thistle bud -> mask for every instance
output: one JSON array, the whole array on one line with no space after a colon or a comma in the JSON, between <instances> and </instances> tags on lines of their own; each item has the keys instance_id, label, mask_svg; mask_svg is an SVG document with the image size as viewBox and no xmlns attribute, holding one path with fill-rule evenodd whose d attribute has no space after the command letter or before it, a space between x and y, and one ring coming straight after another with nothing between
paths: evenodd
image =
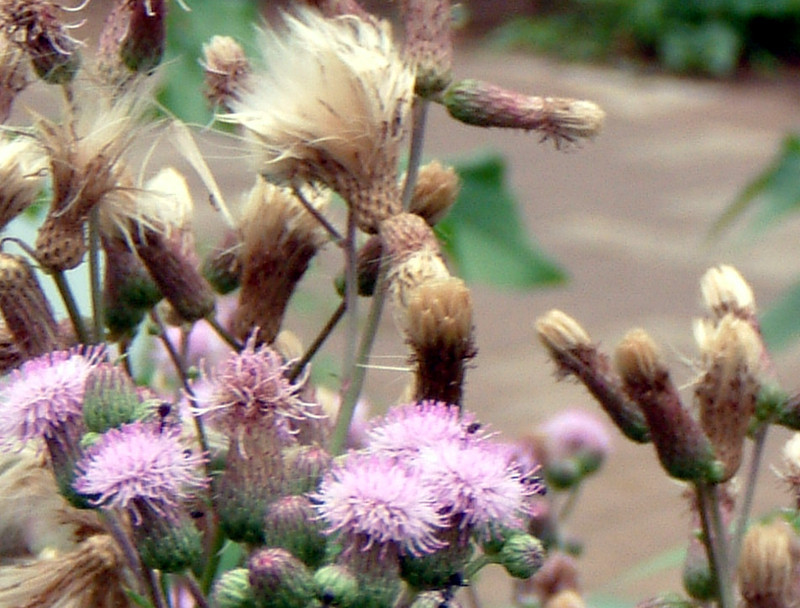
<instances>
[{"instance_id":1,"label":"thistle bud","mask_svg":"<svg viewBox=\"0 0 800 608\"><path fill-rule=\"evenodd\" d=\"M81 60L79 50L79 43L68 35L65 27L55 15L60 8L54 3L44 0L10 0L9 6L4 8L8 16L8 26L23 32L23 47L30 58L35 72L45 83L61 85L72 81L80 66Z\"/></svg>"},{"instance_id":2,"label":"thistle bud","mask_svg":"<svg viewBox=\"0 0 800 608\"><path fill-rule=\"evenodd\" d=\"M464 80L451 85L444 94L443 102L452 117L467 124L484 127L498 127L540 131L543 140L552 139L558 149L564 141L572 143L579 139L591 139L599 133L604 122L605 114L601 108L591 101L547 97L529 96L478 80Z\"/></svg>"},{"instance_id":3,"label":"thistle bud","mask_svg":"<svg viewBox=\"0 0 800 608\"><path fill-rule=\"evenodd\" d=\"M231 101L240 101L240 91L248 88L248 79L251 73L251 65L242 48L236 40L227 36L214 36L209 42L203 45L203 54L204 58L202 62L205 78L205 95L212 107L219 107L229 111Z\"/></svg>"},{"instance_id":4,"label":"thistle bud","mask_svg":"<svg viewBox=\"0 0 800 608\"><path fill-rule=\"evenodd\" d=\"M141 417L143 413L143 407L133 382L124 370L117 366L106 364L100 364L89 373L86 382L83 405L83 414L88 432L103 433L112 428L133 422Z\"/></svg>"},{"instance_id":5,"label":"thistle bud","mask_svg":"<svg viewBox=\"0 0 800 608\"><path fill-rule=\"evenodd\" d=\"M59 345L59 335L58 328L49 304L30 265L20 256L0 252L0 312L19 352L25 358L36 357L52 351Z\"/></svg>"},{"instance_id":6,"label":"thistle bud","mask_svg":"<svg viewBox=\"0 0 800 608\"><path fill-rule=\"evenodd\" d=\"M359 584L357 578L347 567L337 564L331 564L318 569L314 574L314 582L317 589L317 595L325 605L336 606L352 606L358 598L358 590Z\"/></svg>"},{"instance_id":7,"label":"thistle bud","mask_svg":"<svg viewBox=\"0 0 800 608\"><path fill-rule=\"evenodd\" d=\"M711 568L705 547L698 537L693 537L689 543L683 568L682 577L683 587L692 598L704 602L713 601L717 596L718 585L715 572Z\"/></svg>"},{"instance_id":8,"label":"thistle bud","mask_svg":"<svg viewBox=\"0 0 800 608\"><path fill-rule=\"evenodd\" d=\"M519 579L527 579L534 575L543 565L545 558L545 550L541 542L536 538L527 534L515 534L506 540L496 558L498 563L504 568L510 576Z\"/></svg>"},{"instance_id":9,"label":"thistle bud","mask_svg":"<svg viewBox=\"0 0 800 608\"><path fill-rule=\"evenodd\" d=\"M534 576L531 582L534 589L541 601L545 602L561 592L569 590L578 592L580 587L578 577L578 566L574 557L562 552L555 551L548 556L541 568Z\"/></svg>"},{"instance_id":10,"label":"thistle bud","mask_svg":"<svg viewBox=\"0 0 800 608\"><path fill-rule=\"evenodd\" d=\"M599 351L586 332L577 321L558 310L551 310L536 321L535 327L540 340L547 350L557 366L557 374L562 377L573 375L583 383L626 437L638 443L645 443L651 440L646 421L638 405L626 396L620 384L620 380L612 371L607 356Z\"/></svg>"},{"instance_id":11,"label":"thistle bud","mask_svg":"<svg viewBox=\"0 0 800 608\"><path fill-rule=\"evenodd\" d=\"M234 568L227 571L221 575L214 587L213 596L216 605L220 608L256 608L255 600L249 578L249 570L245 568Z\"/></svg>"},{"instance_id":12,"label":"thistle bud","mask_svg":"<svg viewBox=\"0 0 800 608\"><path fill-rule=\"evenodd\" d=\"M449 589L443 591L439 590L426 591L419 594L411 605L411 608L440 608L445 605L448 608L463 608L463 604L456 599L451 597L453 592Z\"/></svg>"},{"instance_id":13,"label":"thistle bud","mask_svg":"<svg viewBox=\"0 0 800 608\"><path fill-rule=\"evenodd\" d=\"M422 97L431 97L445 89L452 79L451 71L453 54L453 43L451 29L451 8L449 0L404 0L402 5L405 19L405 54L416 68L415 92Z\"/></svg>"},{"instance_id":14,"label":"thistle bud","mask_svg":"<svg viewBox=\"0 0 800 608\"><path fill-rule=\"evenodd\" d=\"M264 519L264 545L271 547L284 549L312 569L319 567L325 557L327 538L322 532L323 527L309 499L305 496L286 496L279 499L270 506Z\"/></svg>"},{"instance_id":15,"label":"thistle bud","mask_svg":"<svg viewBox=\"0 0 800 608\"><path fill-rule=\"evenodd\" d=\"M463 281L457 278L427 281L409 293L403 326L406 339L412 351L412 358L415 368L416 389L415 400L431 400L454 404L461 404L463 383L468 363L476 354L473 337L472 304L470 293Z\"/></svg>"},{"instance_id":16,"label":"thistle bud","mask_svg":"<svg viewBox=\"0 0 800 608\"><path fill-rule=\"evenodd\" d=\"M218 294L225 295L235 290L240 286L242 270L242 263L240 256L241 238L237 231L229 230L223 237L219 245L204 259L201 269L202 274Z\"/></svg>"},{"instance_id":17,"label":"thistle bud","mask_svg":"<svg viewBox=\"0 0 800 608\"><path fill-rule=\"evenodd\" d=\"M284 462L287 472L286 478L289 485L285 489L286 493L300 495L317 490L323 477L330 469L332 461L331 455L323 448L313 445L305 445L288 448L284 452Z\"/></svg>"},{"instance_id":18,"label":"thistle bud","mask_svg":"<svg viewBox=\"0 0 800 608\"><path fill-rule=\"evenodd\" d=\"M747 531L744 538L737 572L742 596L747 608L786 608L795 604L793 595L795 560L792 553L793 534L787 526L780 521L770 524L756 524Z\"/></svg>"},{"instance_id":19,"label":"thistle bud","mask_svg":"<svg viewBox=\"0 0 800 608\"><path fill-rule=\"evenodd\" d=\"M411 198L409 211L425 219L428 224L432 226L439 222L449 211L452 206L456 201L460 188L460 180L458 174L453 167L444 167L436 160L420 167Z\"/></svg>"},{"instance_id":20,"label":"thistle bud","mask_svg":"<svg viewBox=\"0 0 800 608\"><path fill-rule=\"evenodd\" d=\"M313 578L311 573L305 565L283 549L262 549L255 552L248 561L249 578L257 608L305 608L312 603L315 597L315 587Z\"/></svg>"},{"instance_id":21,"label":"thistle bud","mask_svg":"<svg viewBox=\"0 0 800 608\"><path fill-rule=\"evenodd\" d=\"M729 313L746 320L755 320L756 310L755 300L752 289L739 272L731 265L721 265L710 269L702 277L700 283L703 300L706 307L713 315L720 319Z\"/></svg>"},{"instance_id":22,"label":"thistle bud","mask_svg":"<svg viewBox=\"0 0 800 608\"><path fill-rule=\"evenodd\" d=\"M696 331L703 354L704 364L707 370L698 381L695 387L695 397L703 430L713 445L716 455L725 466L724 481L736 473L741 462L745 436L750 422L755 412L757 398L760 388L758 373L762 347L760 338L750 323L736 317L732 314L726 314L715 328L696 324Z\"/></svg>"},{"instance_id":23,"label":"thistle bud","mask_svg":"<svg viewBox=\"0 0 800 608\"><path fill-rule=\"evenodd\" d=\"M133 538L143 563L148 567L168 573L180 572L197 565L202 557L202 538L194 523L188 514L173 512L171 517L166 517L154 507L150 501L134 499L135 508L141 518L139 524L133 527Z\"/></svg>"},{"instance_id":24,"label":"thistle bud","mask_svg":"<svg viewBox=\"0 0 800 608\"><path fill-rule=\"evenodd\" d=\"M165 21L167 9L166 0L118 0L117 4L108 16L100 36L98 54L101 70L107 74L111 82L122 83L136 73L150 74L161 61L164 53L166 40Z\"/></svg>"},{"instance_id":25,"label":"thistle bud","mask_svg":"<svg viewBox=\"0 0 800 608\"><path fill-rule=\"evenodd\" d=\"M240 225L242 240L239 256L242 266L239 305L234 314L233 331L239 338L244 339L257 329L257 342L272 343L277 335L290 298L313 258L326 241L326 235L318 221L289 190L280 188L259 179L249 196ZM316 208L323 208L327 203L327 196L313 192L311 204Z\"/></svg>"},{"instance_id":26,"label":"thistle bud","mask_svg":"<svg viewBox=\"0 0 800 608\"><path fill-rule=\"evenodd\" d=\"M625 390L629 397L639 404L646 418L661 464L670 475L678 479L692 480L719 481L722 474L722 467L715 457L712 446L697 422L683 405L677 390L670 378L669 372L662 362L654 341L641 328L629 332L616 349L615 358L616 366L623 380Z\"/></svg>"}]
</instances>

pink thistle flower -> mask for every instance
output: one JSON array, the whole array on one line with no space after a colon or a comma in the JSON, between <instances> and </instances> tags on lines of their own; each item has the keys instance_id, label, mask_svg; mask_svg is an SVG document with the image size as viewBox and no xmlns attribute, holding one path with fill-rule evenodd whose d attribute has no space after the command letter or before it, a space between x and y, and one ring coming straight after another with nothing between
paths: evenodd
<instances>
[{"instance_id":1,"label":"pink thistle flower","mask_svg":"<svg viewBox=\"0 0 800 608\"><path fill-rule=\"evenodd\" d=\"M584 474L594 471L601 465L610 451L611 440L607 429L603 422L596 416L590 413L576 409L572 409L559 413L541 425L540 430L547 437L548 455L548 462L555 462L576 459L581 463L581 468Z\"/></svg>"},{"instance_id":2,"label":"pink thistle flower","mask_svg":"<svg viewBox=\"0 0 800 608\"><path fill-rule=\"evenodd\" d=\"M459 407L436 401L423 401L394 407L367 432L368 449L373 452L390 454L397 457L414 458L422 449L446 443L466 440L479 441L486 438L473 414L461 411Z\"/></svg>"},{"instance_id":3,"label":"pink thistle flower","mask_svg":"<svg viewBox=\"0 0 800 608\"><path fill-rule=\"evenodd\" d=\"M446 522L428 488L424 486L418 473L397 460L371 454L351 453L342 465L336 466L323 481L317 494L313 497L319 516L328 523L327 533L342 532L347 548L359 546L364 552L377 546L385 547L394 544L402 554L419 555L432 552L442 547L442 543L436 537L436 533Z\"/></svg>"},{"instance_id":4,"label":"pink thistle flower","mask_svg":"<svg viewBox=\"0 0 800 608\"><path fill-rule=\"evenodd\" d=\"M255 339L251 336L242 352L232 354L218 366L211 378L214 388L205 408L200 411L208 414L211 421L233 434L240 434L243 429L256 423L269 422L290 432L290 420L303 420L309 414L307 405L298 396L299 386L291 383L286 376L288 368L278 352L266 345L256 348Z\"/></svg>"},{"instance_id":5,"label":"pink thistle flower","mask_svg":"<svg viewBox=\"0 0 800 608\"><path fill-rule=\"evenodd\" d=\"M536 478L525 474L513 460L512 451L504 444L449 442L423 449L419 456L419 466L423 481L436 498L436 503L464 527L484 529L496 523L511 527L520 527L530 507L529 496L543 493L544 487Z\"/></svg>"},{"instance_id":6,"label":"pink thistle flower","mask_svg":"<svg viewBox=\"0 0 800 608\"><path fill-rule=\"evenodd\" d=\"M192 489L205 488L209 482L200 471L206 457L188 451L180 438L178 429L171 428L159 429L158 425L138 422L107 431L78 464L78 476L73 485L77 491L93 497L92 504L109 509L132 509L135 519L139 513L139 504L145 504L157 513L168 517L191 493Z\"/></svg>"},{"instance_id":7,"label":"pink thistle flower","mask_svg":"<svg viewBox=\"0 0 800 608\"><path fill-rule=\"evenodd\" d=\"M89 374L102 360L102 348L76 349L56 351L25 362L18 370L12 371L6 384L0 391L0 445L10 446L15 443L23 444L32 439L42 437L55 428L82 418L82 409L86 380Z\"/></svg>"}]
</instances>

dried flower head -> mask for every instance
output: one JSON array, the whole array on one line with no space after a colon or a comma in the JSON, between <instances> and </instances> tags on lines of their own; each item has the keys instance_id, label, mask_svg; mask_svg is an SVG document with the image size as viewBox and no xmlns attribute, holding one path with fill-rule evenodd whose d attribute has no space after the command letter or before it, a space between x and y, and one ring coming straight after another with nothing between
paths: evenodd
<instances>
[{"instance_id":1,"label":"dried flower head","mask_svg":"<svg viewBox=\"0 0 800 608\"><path fill-rule=\"evenodd\" d=\"M748 320L754 320L756 312L755 298L752 289L735 267L728 265L721 265L708 269L701 279L700 284L703 301L708 310L717 318L721 318L728 313L732 313L738 317Z\"/></svg>"},{"instance_id":2,"label":"dried flower head","mask_svg":"<svg viewBox=\"0 0 800 608\"><path fill-rule=\"evenodd\" d=\"M755 524L746 533L742 544L741 557L738 566L738 575L741 592L746 608L786 608L795 604L792 595L795 583L795 559L792 546L796 538L789 527L782 522L778 521L771 524Z\"/></svg>"},{"instance_id":3,"label":"dried flower head","mask_svg":"<svg viewBox=\"0 0 800 608\"><path fill-rule=\"evenodd\" d=\"M736 473L741 461L745 436L751 419L755 412L757 396L760 389L759 372L762 349L760 337L749 322L727 313L716 326L696 325L696 335L699 340L706 372L698 379L695 389L695 399L699 410L702 427L712 443L719 459L725 464L726 479Z\"/></svg>"},{"instance_id":4,"label":"dried flower head","mask_svg":"<svg viewBox=\"0 0 800 608\"><path fill-rule=\"evenodd\" d=\"M29 84L26 58L23 50L8 37L5 30L0 26L0 124L4 124L10 116L13 104L17 96Z\"/></svg>"},{"instance_id":5,"label":"dried flower head","mask_svg":"<svg viewBox=\"0 0 800 608\"><path fill-rule=\"evenodd\" d=\"M17 370L12 371L2 391L3 407L0 411L0 441L7 446L22 443L44 436L51 428L82 417L82 407L86 380L90 372L99 364L102 354L102 349L75 349L68 351L57 351L26 362Z\"/></svg>"},{"instance_id":6,"label":"dried flower head","mask_svg":"<svg viewBox=\"0 0 800 608\"><path fill-rule=\"evenodd\" d=\"M72 551L24 564L0 567L0 605L18 608L42 608L59 606L68 607L91 606L97 608L127 608L136 605L129 594L125 560L115 540L107 534L98 534L88 538Z\"/></svg>"},{"instance_id":7,"label":"dried flower head","mask_svg":"<svg viewBox=\"0 0 800 608\"><path fill-rule=\"evenodd\" d=\"M272 185L260 178L247 198L239 226L242 242L238 256L242 265L239 305L234 315L233 330L242 340L255 331L258 342L272 343L278 334L288 302L313 257L326 241L327 236L319 222L290 190ZM309 190L302 194L315 209L320 210L327 205L328 195Z\"/></svg>"},{"instance_id":8,"label":"dried flower head","mask_svg":"<svg viewBox=\"0 0 800 608\"><path fill-rule=\"evenodd\" d=\"M142 515L138 511L143 503L166 516L190 496L193 490L206 487L207 481L202 472L204 456L187 451L186 445L181 441L178 429L162 428L155 424L137 422L108 430L90 449L78 465L79 474L74 484L79 492L93 497L92 502L106 509L132 509L135 516Z\"/></svg>"},{"instance_id":9,"label":"dried flower head","mask_svg":"<svg viewBox=\"0 0 800 608\"><path fill-rule=\"evenodd\" d=\"M449 211L455 202L460 190L460 180L458 174L452 166L445 167L439 162L435 160L420 167L410 202L409 211L423 218L432 226L439 222Z\"/></svg>"},{"instance_id":10,"label":"dried flower head","mask_svg":"<svg viewBox=\"0 0 800 608\"><path fill-rule=\"evenodd\" d=\"M219 118L244 126L258 145L260 173L272 180L289 183L305 180L322 182L340 194L353 209L358 226L364 231L374 233L380 221L400 211L401 206L397 183L398 145L405 131L406 119L413 91L413 74L393 44L388 23L346 15L328 20L315 11L300 6L293 15L285 15L285 32L267 31L264 36L263 54L268 62L268 71L252 76L253 92L243 92L241 101L232 102L234 113Z\"/></svg>"},{"instance_id":11,"label":"dried flower head","mask_svg":"<svg viewBox=\"0 0 800 608\"><path fill-rule=\"evenodd\" d=\"M23 137L11 138L3 133L0 137L0 229L4 228L8 223L32 204L43 184L44 171L46 167L46 160L33 140Z\"/></svg>"},{"instance_id":12,"label":"dried flower head","mask_svg":"<svg viewBox=\"0 0 800 608\"><path fill-rule=\"evenodd\" d=\"M203 57L202 65L204 69L205 81L205 96L213 106L229 110L232 102L241 100L241 92L249 89L248 81L252 70L250 63L242 48L236 40L227 36L213 36L209 42L203 45Z\"/></svg>"},{"instance_id":13,"label":"dried flower head","mask_svg":"<svg viewBox=\"0 0 800 608\"><path fill-rule=\"evenodd\" d=\"M596 104L590 101L547 97L529 96L482 81L468 79L452 84L444 94L443 101L451 116L467 124L485 127L498 127L540 131L543 140L552 139L558 150L565 142L573 143L580 139L592 139L601 131L606 113Z\"/></svg>"},{"instance_id":14,"label":"dried flower head","mask_svg":"<svg viewBox=\"0 0 800 608\"><path fill-rule=\"evenodd\" d=\"M419 474L400 461L381 455L351 453L342 463L335 465L331 472L323 481L314 499L318 513L326 523L328 533L340 532L346 548L358 548L365 551L373 547L381 548L391 544L404 553L419 555L441 548L435 536L436 530L444 524L444 517L438 510L439 506L430 491L423 483Z\"/></svg>"},{"instance_id":15,"label":"dried flower head","mask_svg":"<svg viewBox=\"0 0 800 608\"><path fill-rule=\"evenodd\" d=\"M554 309L537 319L535 325L539 338L545 347L555 356L578 347L591 345L591 340L588 334L576 320L560 310Z\"/></svg>"}]
</instances>

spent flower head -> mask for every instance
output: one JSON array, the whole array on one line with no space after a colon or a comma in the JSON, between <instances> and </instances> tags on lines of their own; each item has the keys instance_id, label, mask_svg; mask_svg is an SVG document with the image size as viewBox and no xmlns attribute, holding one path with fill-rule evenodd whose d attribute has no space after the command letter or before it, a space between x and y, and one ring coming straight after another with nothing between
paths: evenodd
<instances>
[{"instance_id":1,"label":"spent flower head","mask_svg":"<svg viewBox=\"0 0 800 608\"><path fill-rule=\"evenodd\" d=\"M263 36L263 54L268 62L267 70L251 77L252 91L242 91L240 100L231 100L233 113L219 118L243 125L258 145L259 171L271 180L288 183L304 180L319 181L334 189L353 207L359 227L368 232L376 232L379 221L400 211L396 169L399 143L404 133L414 85L413 73L393 43L388 23L349 15L328 19L312 9L302 7L284 18L286 27L283 33L268 29Z\"/></svg>"},{"instance_id":2,"label":"spent flower head","mask_svg":"<svg viewBox=\"0 0 800 608\"><path fill-rule=\"evenodd\" d=\"M161 428L156 424L137 422L106 431L78 464L79 474L74 484L75 488L83 494L93 496L93 503L104 508L124 509L134 507L136 501L143 501L161 512L164 507L174 507L190 496L192 490L205 487L208 481L201 472L205 457L188 451L180 437L180 431L175 428Z\"/></svg>"},{"instance_id":3,"label":"spent flower head","mask_svg":"<svg viewBox=\"0 0 800 608\"><path fill-rule=\"evenodd\" d=\"M100 363L103 351L99 348L77 349L58 351L25 362L19 369L12 371L1 391L3 406L0 410L0 443L7 446L26 442L32 439L43 437L50 429L63 423L82 417L82 407L86 380L90 372Z\"/></svg>"},{"instance_id":4,"label":"spent flower head","mask_svg":"<svg viewBox=\"0 0 800 608\"><path fill-rule=\"evenodd\" d=\"M352 453L340 464L335 466L322 483L318 492L314 496L318 513L327 524L327 533L340 532L347 547L352 548L362 540L367 541L359 546L364 550L394 544L402 552L417 556L441 548L435 532L446 523L430 491L424 484L418 472L396 459L381 455Z\"/></svg>"}]
</instances>

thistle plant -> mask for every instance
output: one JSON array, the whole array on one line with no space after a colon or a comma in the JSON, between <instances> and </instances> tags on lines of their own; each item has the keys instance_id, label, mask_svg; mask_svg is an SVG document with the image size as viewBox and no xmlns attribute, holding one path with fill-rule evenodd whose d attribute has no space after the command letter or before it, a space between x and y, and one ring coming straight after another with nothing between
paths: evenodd
<instances>
[{"instance_id":1,"label":"thistle plant","mask_svg":"<svg viewBox=\"0 0 800 608\"><path fill-rule=\"evenodd\" d=\"M457 200L459 175L442 161L422 162L427 107L436 102L466 125L532 130L561 148L599 134L605 113L593 102L527 95L469 79L458 80L452 68L451 4L446 0L405 0L399 7L405 37L396 39L388 22L348 0L294 3L260 31L263 57L249 57L234 38L215 36L196 59L206 72L204 96L240 154L252 160L251 180L223 194L194 140L201 135L171 116L157 119L154 98L165 41L167 10L183 10L162 0L118 0L110 10L95 51L75 37L67 9L48 0L11 0L0 7L0 115L7 124L0 139L0 292L3 382L0 388L0 445L4 449L2 529L24 528L25 504L42 505L45 516L24 564L0 564L0 606L298 607L391 608L457 605L456 593L473 589L482 568L496 563L519 583L516 603L582 602L564 524L577 488L601 466L609 447L602 425L579 414L553 421L534 437L505 440L464 407L465 378L477 349L470 286L451 272L434 227ZM707 375L697 393L707 405L701 420L686 419L698 440L668 459L713 502L715 488L736 471L747 426L747 417L760 412L758 335L753 319L718 305L732 320L701 326ZM643 365L611 383L602 382L601 357L577 323L560 318L581 343L581 354L563 354L564 370L595 381L593 393L615 403L607 408L638 442L661 437L652 420L670 418L679 397L665 387L664 410L651 417L640 405L654 378L668 388L665 369L640 347L627 358ZM408 349L407 392L357 430L355 408L367 401L362 389L383 308L388 307ZM287 325L293 296L315 259L325 255L344 269L329 291L336 310L311 343L303 346ZM202 257L192 226L197 196L175 168L137 160L133 147L170 141L200 175L218 220L218 242ZM9 124L14 98L27 86L52 87L64 100L60 117L33 115L28 123ZM327 399L310 372L322 351L334 351L342 365L335 399ZM45 204L34 244L16 237L13 220L40 200ZM782 555L785 534L776 530L742 542L753 551ZM68 271L87 273L88 299L77 298ZM735 422L728 417L742 399L749 405ZM59 308L41 285L54 282ZM758 582L748 581L748 598L757 595ZM770 597L783 597L775 582ZM342 347L328 343L338 333Z\"/></svg>"}]
</instances>

